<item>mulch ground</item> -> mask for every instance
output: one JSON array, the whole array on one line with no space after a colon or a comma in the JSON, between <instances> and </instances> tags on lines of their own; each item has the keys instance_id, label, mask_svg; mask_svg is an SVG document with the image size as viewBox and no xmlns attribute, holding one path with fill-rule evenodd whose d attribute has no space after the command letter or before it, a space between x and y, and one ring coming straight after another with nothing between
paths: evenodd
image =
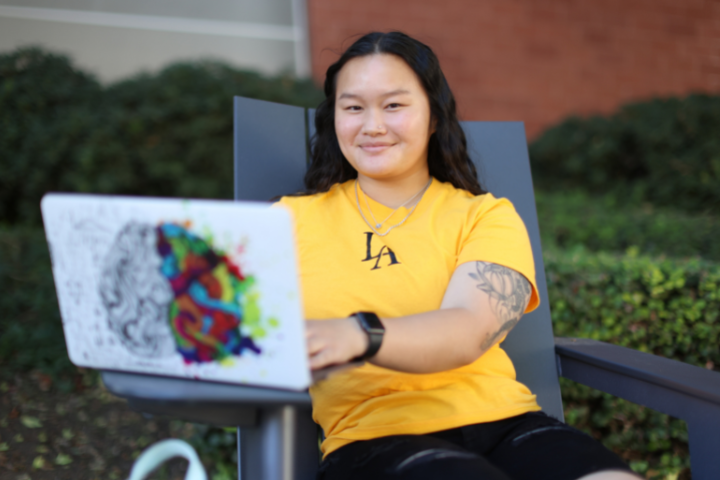
<instances>
[{"instance_id":1,"label":"mulch ground","mask_svg":"<svg viewBox=\"0 0 720 480\"><path fill-rule=\"evenodd\" d=\"M0 382L0 480L123 480L128 478L133 461L147 445L166 438L190 438L194 425L178 421L148 419L129 409L125 401L107 392L95 374L86 371L79 380L75 393L63 393L55 390L49 377L37 372L15 376L11 381ZM186 462L177 458L152 474L149 479L180 480L184 478Z\"/></svg>"}]
</instances>

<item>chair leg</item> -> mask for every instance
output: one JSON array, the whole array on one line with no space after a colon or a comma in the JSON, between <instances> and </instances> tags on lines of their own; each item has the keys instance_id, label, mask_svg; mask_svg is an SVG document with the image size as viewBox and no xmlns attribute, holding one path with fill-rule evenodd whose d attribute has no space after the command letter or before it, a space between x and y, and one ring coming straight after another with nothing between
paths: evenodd
<instances>
[{"instance_id":1,"label":"chair leg","mask_svg":"<svg viewBox=\"0 0 720 480\"><path fill-rule=\"evenodd\" d=\"M241 450L242 452L241 433L241 429L239 426L237 429L237 476L238 480L243 480L242 475L242 457Z\"/></svg>"},{"instance_id":2,"label":"chair leg","mask_svg":"<svg viewBox=\"0 0 720 480\"><path fill-rule=\"evenodd\" d=\"M313 480L317 471L317 427L312 421L309 411L286 405L273 408L265 408L260 412L258 425L238 428L238 480Z\"/></svg>"},{"instance_id":3,"label":"chair leg","mask_svg":"<svg viewBox=\"0 0 720 480\"><path fill-rule=\"evenodd\" d=\"M295 460L294 464L295 472L294 480L315 480L320 462L320 452L318 446L318 425L314 423L312 418L311 409L298 408L296 418L296 426L295 431L296 437L295 456Z\"/></svg>"},{"instance_id":4,"label":"chair leg","mask_svg":"<svg viewBox=\"0 0 720 480\"><path fill-rule=\"evenodd\" d=\"M294 474L296 411L295 407L286 405L274 408L265 408L260 413L258 426L239 428L238 447L238 480L293 480Z\"/></svg>"},{"instance_id":5,"label":"chair leg","mask_svg":"<svg viewBox=\"0 0 720 480\"><path fill-rule=\"evenodd\" d=\"M703 402L705 404L695 409L695 417L687 421L688 427L690 457L691 461L691 471L693 480L708 480L717 479L720 471L720 434L720 405L713 405Z\"/></svg>"}]
</instances>

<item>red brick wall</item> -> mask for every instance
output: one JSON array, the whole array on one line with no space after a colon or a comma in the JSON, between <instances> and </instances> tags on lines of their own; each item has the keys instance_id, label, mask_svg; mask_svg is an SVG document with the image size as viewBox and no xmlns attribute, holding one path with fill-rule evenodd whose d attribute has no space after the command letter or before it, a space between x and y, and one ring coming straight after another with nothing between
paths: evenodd
<instances>
[{"instance_id":1,"label":"red brick wall","mask_svg":"<svg viewBox=\"0 0 720 480\"><path fill-rule=\"evenodd\" d=\"M720 0L331 0L308 0L312 62L315 79L322 80L326 69L352 41L352 36L374 30L401 30L423 41L434 49L458 101L462 118L470 120L525 120L528 136L532 138L554 123L572 114L586 115L613 111L623 103L657 96L682 95L692 92L720 92Z\"/></svg>"}]
</instances>

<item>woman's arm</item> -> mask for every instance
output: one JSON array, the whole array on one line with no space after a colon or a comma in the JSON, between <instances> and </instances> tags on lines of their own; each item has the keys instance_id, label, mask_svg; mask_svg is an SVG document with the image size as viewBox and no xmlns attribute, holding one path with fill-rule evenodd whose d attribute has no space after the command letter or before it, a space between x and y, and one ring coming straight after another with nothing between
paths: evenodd
<instances>
[{"instance_id":1,"label":"woman's arm","mask_svg":"<svg viewBox=\"0 0 720 480\"><path fill-rule=\"evenodd\" d=\"M430 373L453 369L472 363L508 333L520 319L531 297L530 281L516 271L496 264L478 261L461 264L454 272L442 301L440 309L419 314L393 318L381 318L386 330L382 346L369 363L394 370L411 373ZM341 364L363 354L367 347L367 337L354 318L305 322L311 369L317 369L336 364Z\"/></svg>"}]
</instances>

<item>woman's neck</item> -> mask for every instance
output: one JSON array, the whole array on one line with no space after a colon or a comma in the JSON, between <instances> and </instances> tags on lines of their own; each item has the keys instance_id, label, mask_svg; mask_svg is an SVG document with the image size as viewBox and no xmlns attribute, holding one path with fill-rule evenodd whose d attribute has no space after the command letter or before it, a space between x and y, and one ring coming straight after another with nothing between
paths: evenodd
<instances>
[{"instance_id":1,"label":"woman's neck","mask_svg":"<svg viewBox=\"0 0 720 480\"><path fill-rule=\"evenodd\" d=\"M405 208L410 208L421 199L420 194L410 202L406 204L407 200L417 194L428 185L430 178L428 171L424 170L416 173L408 177L398 180L383 180L375 179L359 174L358 179L359 186L365 194L373 200L387 207L395 209L404 204Z\"/></svg>"}]
</instances>

